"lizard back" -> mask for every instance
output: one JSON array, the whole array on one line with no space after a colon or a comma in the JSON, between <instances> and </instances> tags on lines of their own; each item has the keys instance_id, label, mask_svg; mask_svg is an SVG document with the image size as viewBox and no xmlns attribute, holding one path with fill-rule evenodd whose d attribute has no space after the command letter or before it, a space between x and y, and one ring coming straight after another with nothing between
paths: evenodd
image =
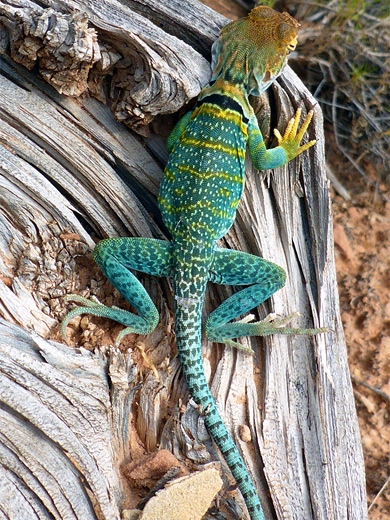
<instances>
[{"instance_id":1,"label":"lizard back","mask_svg":"<svg viewBox=\"0 0 390 520\"><path fill-rule=\"evenodd\" d=\"M205 89L184 131L169 157L159 195L159 206L165 223L174 239L183 239L187 242L193 240L199 240L213 243L227 232L234 220L237 207L244 189L245 169L245 152L248 135L247 130L248 120L243 107L237 100L227 94L217 93L220 89L216 84Z\"/></svg>"}]
</instances>

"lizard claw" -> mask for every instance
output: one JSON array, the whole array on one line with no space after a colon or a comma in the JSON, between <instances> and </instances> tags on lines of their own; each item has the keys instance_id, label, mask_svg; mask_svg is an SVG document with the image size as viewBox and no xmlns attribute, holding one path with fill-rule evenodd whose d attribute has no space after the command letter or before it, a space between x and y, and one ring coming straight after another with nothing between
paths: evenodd
<instances>
[{"instance_id":1,"label":"lizard claw","mask_svg":"<svg viewBox=\"0 0 390 520\"><path fill-rule=\"evenodd\" d=\"M224 342L227 346L230 346L237 349L245 352L249 354L254 355L254 353L253 349L242 344L234 341L230 339L225 339Z\"/></svg>"},{"instance_id":2,"label":"lizard claw","mask_svg":"<svg viewBox=\"0 0 390 520\"><path fill-rule=\"evenodd\" d=\"M314 112L313 110L310 110L302 124L300 130L298 131L299 124L302 112L301 108L298 108L294 117L288 122L285 132L284 131L283 137L278 130L274 128L274 133L280 146L285 150L290 161L292 159L315 144L317 140L312 140L302 145L301 144L302 139L311 122Z\"/></svg>"}]
</instances>

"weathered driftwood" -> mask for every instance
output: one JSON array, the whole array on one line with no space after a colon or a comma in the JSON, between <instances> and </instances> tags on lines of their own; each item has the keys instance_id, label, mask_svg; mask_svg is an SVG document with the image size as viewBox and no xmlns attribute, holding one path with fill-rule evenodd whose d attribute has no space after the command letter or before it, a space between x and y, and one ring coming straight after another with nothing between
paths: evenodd
<instances>
[{"instance_id":1,"label":"weathered driftwood","mask_svg":"<svg viewBox=\"0 0 390 520\"><path fill-rule=\"evenodd\" d=\"M53 7L42 8L40 3L21 0L0 5L0 14L4 14L9 31L10 53L13 59L29 68L37 65L41 75L61 93L77 96L87 91L110 103L117 119L139 129L150 122L157 114L175 112L187 101L196 95L209 77L209 68L205 59L189 45L161 29L147 18L155 13L155 22L162 22L161 16L165 15L165 22L174 33L184 37L185 29L192 24L191 41L200 39L209 45L213 39L210 33L214 28L214 37L223 23L223 17L216 15L211 18L213 23L206 24L207 8L197 9L203 16L198 19L194 13L184 26L183 8L180 2L165 3L165 10L156 2L148 2L154 5L157 12L141 2L129 2L145 12L147 17L115 1L75 2L71 0L49 1L42 4ZM182 26L181 35L176 26ZM175 25L170 21L174 14Z\"/></svg>"},{"instance_id":2,"label":"weathered driftwood","mask_svg":"<svg viewBox=\"0 0 390 520\"><path fill-rule=\"evenodd\" d=\"M106 2L5 0L0 5L0 46L6 55L0 60L0 312L7 322L0 322L0 405L0 518L116 519L127 506L129 489L119 470L122 464L138 456L127 436L136 430L148 452L164 447L196 468L221 457L207 436L197 408L189 401L175 355L169 283L143 276L143 280L162 314L158 329L145 340L148 356L158 368L159 379L129 351L121 353L110 346L118 327L106 321L81 320L80 344L87 346L110 345L94 353L43 340L57 337L58 323L65 314L64 293L95 294L107 303L124 304L110 289L91 261L92 234L99 237L123 235L164 237L155 200L165 158L161 139L155 136L143 142L112 115L141 132L156 115L175 111L196 94L210 76L206 52L225 20L197 2L139 0L121 4L110 0ZM338 306L328 185L324 172L324 144L320 109L294 73L289 69L258 103L263 134L270 137L273 126L283 127L298 105L316 110L309 137L318 139L316 146L288 166L260 174L252 170L249 160L245 196L239 208L237 221L221 245L261 255L287 269L288 284L257 310L261 318L271 311L283 315L299 310L298 326L331 326L333 332L313 338L276 336L244 341L255 349L255 357L204 342L204 365L219 407L257 482L268 519L365 519L366 509L363 460ZM219 506L229 518L244 518L241 497L225 495ZM208 312L230 293L230 288L214 286L209 290L204 309ZM85 95L75 100L60 93ZM13 59L35 69L32 73ZM98 334L101 329L108 331L101 339Z\"/></svg>"},{"instance_id":3,"label":"weathered driftwood","mask_svg":"<svg viewBox=\"0 0 390 520\"><path fill-rule=\"evenodd\" d=\"M103 518L119 519L122 493L117 462L129 456L127 436L128 427L126 410L135 391L135 371L129 358L112 349L104 356L91 356L89 352L46 341L35 333L29 333L1 319L0 360L1 395L0 476L1 518L39 518L84 519L95 518L94 505L98 506ZM110 393L106 369L107 357L111 357L109 378L112 385ZM85 488L79 484L85 479Z\"/></svg>"}]
</instances>

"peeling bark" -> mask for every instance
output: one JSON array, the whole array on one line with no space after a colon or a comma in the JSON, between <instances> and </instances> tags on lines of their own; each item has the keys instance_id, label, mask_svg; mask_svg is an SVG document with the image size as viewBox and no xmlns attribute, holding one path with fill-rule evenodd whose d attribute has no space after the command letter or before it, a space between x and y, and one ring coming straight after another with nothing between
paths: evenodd
<instances>
[{"instance_id":1,"label":"peeling bark","mask_svg":"<svg viewBox=\"0 0 390 520\"><path fill-rule=\"evenodd\" d=\"M17 0L11 3L5 2L0 6L0 15L7 30L11 57L31 70L37 63L39 74L60 93L77 97L88 92L111 106L117 120L142 133L156 115L176 112L184 104L199 93L210 77L210 69L207 60L184 41L162 30L155 24L129 7L113 0L88 2L67 0L38 3ZM216 38L223 18L216 14L214 28ZM169 23L167 9L165 13L165 23ZM198 10L205 13L206 8Z\"/></svg>"}]
</instances>

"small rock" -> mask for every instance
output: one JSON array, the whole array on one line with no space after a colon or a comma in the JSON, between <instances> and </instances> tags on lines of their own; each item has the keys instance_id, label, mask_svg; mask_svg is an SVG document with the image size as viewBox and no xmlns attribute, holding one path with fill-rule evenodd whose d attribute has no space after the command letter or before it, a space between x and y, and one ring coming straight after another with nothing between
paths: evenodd
<instances>
[{"instance_id":1,"label":"small rock","mask_svg":"<svg viewBox=\"0 0 390 520\"><path fill-rule=\"evenodd\" d=\"M247 425L240 425L239 428L239 434L240 438L242 441L247 443L252 441L252 437L250 429Z\"/></svg>"},{"instance_id":2,"label":"small rock","mask_svg":"<svg viewBox=\"0 0 390 520\"><path fill-rule=\"evenodd\" d=\"M209 508L216 495L222 489L222 481L218 471L214 468L210 468L173 481L148 501L139 519L140 520L201 520Z\"/></svg>"}]
</instances>

